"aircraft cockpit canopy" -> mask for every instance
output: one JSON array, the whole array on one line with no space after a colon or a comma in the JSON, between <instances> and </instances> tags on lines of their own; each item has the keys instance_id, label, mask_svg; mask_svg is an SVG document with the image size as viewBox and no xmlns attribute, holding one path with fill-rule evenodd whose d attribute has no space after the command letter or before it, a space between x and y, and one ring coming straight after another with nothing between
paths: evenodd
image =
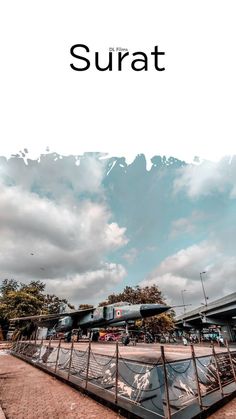
<instances>
[{"instance_id":1,"label":"aircraft cockpit canopy","mask_svg":"<svg viewBox=\"0 0 236 419\"><path fill-rule=\"evenodd\" d=\"M62 318L58 321L58 325L61 326L67 326L71 325L72 321L71 317L69 316L67 316Z\"/></svg>"},{"instance_id":2,"label":"aircraft cockpit canopy","mask_svg":"<svg viewBox=\"0 0 236 419\"><path fill-rule=\"evenodd\" d=\"M131 303L127 302L123 302L125 301L121 302L118 302L110 305L116 307L131 305Z\"/></svg>"}]
</instances>

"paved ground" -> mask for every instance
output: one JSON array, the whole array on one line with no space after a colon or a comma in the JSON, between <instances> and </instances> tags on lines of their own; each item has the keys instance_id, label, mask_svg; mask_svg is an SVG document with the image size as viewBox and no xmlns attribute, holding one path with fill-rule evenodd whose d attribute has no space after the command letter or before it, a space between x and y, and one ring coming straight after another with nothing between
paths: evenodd
<instances>
[{"instance_id":1,"label":"paved ground","mask_svg":"<svg viewBox=\"0 0 236 419\"><path fill-rule=\"evenodd\" d=\"M72 419L76 418L83 419L111 419L120 418L120 416L86 396L82 394L40 370L10 355L3 351L0 351L0 403L7 419Z\"/></svg>"},{"instance_id":2,"label":"paved ground","mask_svg":"<svg viewBox=\"0 0 236 419\"><path fill-rule=\"evenodd\" d=\"M138 343L137 346L130 345L126 346L119 344L119 351L122 357L135 360L139 360L145 362L157 362L160 358L161 354L160 349L160 344L152 344ZM185 359L191 357L190 346L185 346L182 344L164 344L166 358L168 361L172 360ZM101 343L92 343L92 348L93 352L106 355L113 355L115 351L115 343L113 342ZM197 356L207 355L212 353L212 348L208 345L195 345L195 352ZM88 342L77 342L73 344L75 349L85 350L88 346ZM223 352L227 350L224 346L223 348L217 346L215 348L216 352ZM66 348L70 348L71 344L66 343L62 341L61 346ZM58 346L58 341L52 341L51 344L55 346ZM230 349L236 349L235 347Z\"/></svg>"},{"instance_id":3,"label":"paved ground","mask_svg":"<svg viewBox=\"0 0 236 419\"><path fill-rule=\"evenodd\" d=\"M211 419L236 419L236 398L234 399L226 405L220 409L215 413L208 418Z\"/></svg>"}]
</instances>

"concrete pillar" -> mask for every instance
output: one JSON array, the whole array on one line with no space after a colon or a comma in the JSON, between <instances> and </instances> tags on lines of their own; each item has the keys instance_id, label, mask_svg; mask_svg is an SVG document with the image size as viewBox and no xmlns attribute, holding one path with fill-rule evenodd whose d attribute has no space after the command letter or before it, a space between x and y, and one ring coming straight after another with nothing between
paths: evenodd
<instances>
[{"instance_id":1,"label":"concrete pillar","mask_svg":"<svg viewBox=\"0 0 236 419\"><path fill-rule=\"evenodd\" d=\"M223 325L225 326L221 326L221 333L224 339L224 340L231 341L232 339L232 335L230 325Z\"/></svg>"}]
</instances>

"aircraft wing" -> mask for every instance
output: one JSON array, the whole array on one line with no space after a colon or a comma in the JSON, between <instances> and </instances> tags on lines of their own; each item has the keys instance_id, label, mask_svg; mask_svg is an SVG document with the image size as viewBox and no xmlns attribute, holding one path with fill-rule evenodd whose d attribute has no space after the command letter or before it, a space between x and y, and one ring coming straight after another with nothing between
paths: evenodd
<instances>
[{"instance_id":1,"label":"aircraft wing","mask_svg":"<svg viewBox=\"0 0 236 419\"><path fill-rule=\"evenodd\" d=\"M85 309L69 312L60 313L50 314L40 315L28 316L12 318L11 317L10 321L23 321L28 320L37 321L45 321L56 320L67 316L80 318L81 317L86 313L92 312L95 309L93 308L87 308L89 309Z\"/></svg>"}]
</instances>

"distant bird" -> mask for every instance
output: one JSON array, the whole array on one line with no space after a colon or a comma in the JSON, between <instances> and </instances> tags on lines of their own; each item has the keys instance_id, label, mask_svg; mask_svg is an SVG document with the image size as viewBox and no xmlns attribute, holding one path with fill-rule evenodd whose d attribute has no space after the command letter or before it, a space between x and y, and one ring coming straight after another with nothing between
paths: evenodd
<instances>
[{"instance_id":1,"label":"distant bird","mask_svg":"<svg viewBox=\"0 0 236 419\"><path fill-rule=\"evenodd\" d=\"M39 269L44 271L45 269L43 267L39 267L41 268Z\"/></svg>"},{"instance_id":2,"label":"distant bird","mask_svg":"<svg viewBox=\"0 0 236 419\"><path fill-rule=\"evenodd\" d=\"M34 255L34 253L30 253L30 255Z\"/></svg>"}]
</instances>

